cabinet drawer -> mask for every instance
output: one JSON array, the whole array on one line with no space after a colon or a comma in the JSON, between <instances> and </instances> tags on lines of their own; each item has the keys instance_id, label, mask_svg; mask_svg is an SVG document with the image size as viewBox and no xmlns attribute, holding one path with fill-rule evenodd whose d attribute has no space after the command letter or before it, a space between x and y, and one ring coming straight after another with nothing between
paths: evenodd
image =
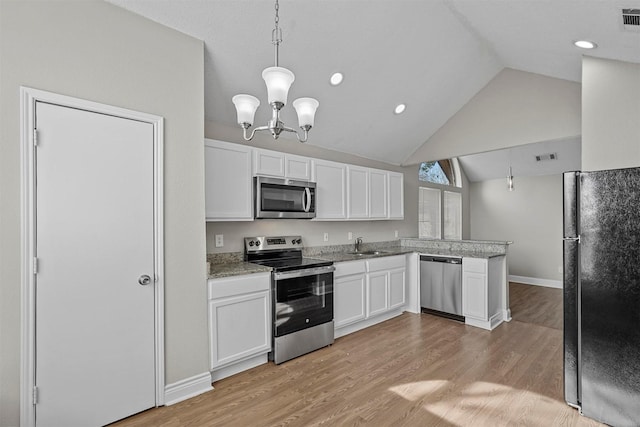
<instances>
[{"instance_id":1,"label":"cabinet drawer","mask_svg":"<svg viewBox=\"0 0 640 427\"><path fill-rule=\"evenodd\" d=\"M463 260L463 272L469 272L482 274L486 274L487 268L487 259L466 258L466 256Z\"/></svg>"},{"instance_id":2,"label":"cabinet drawer","mask_svg":"<svg viewBox=\"0 0 640 427\"><path fill-rule=\"evenodd\" d=\"M334 275L335 278L342 277L355 274L360 274L365 272L366 268L364 259L363 261L353 261L334 263L335 268Z\"/></svg>"},{"instance_id":3,"label":"cabinet drawer","mask_svg":"<svg viewBox=\"0 0 640 427\"><path fill-rule=\"evenodd\" d=\"M405 266L406 257L403 255L394 256L384 257L367 260L367 268L369 272L373 272L383 270L389 270L399 268L404 268Z\"/></svg>"},{"instance_id":4,"label":"cabinet drawer","mask_svg":"<svg viewBox=\"0 0 640 427\"><path fill-rule=\"evenodd\" d=\"M215 279L208 279L208 298L213 299L245 294L248 293L262 291L270 289L270 273L258 273L254 274Z\"/></svg>"}]
</instances>

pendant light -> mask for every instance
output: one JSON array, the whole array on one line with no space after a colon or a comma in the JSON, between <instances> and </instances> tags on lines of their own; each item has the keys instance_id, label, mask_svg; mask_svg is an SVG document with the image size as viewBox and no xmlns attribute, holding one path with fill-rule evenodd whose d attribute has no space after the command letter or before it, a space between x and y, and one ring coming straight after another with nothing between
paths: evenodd
<instances>
[{"instance_id":1,"label":"pendant light","mask_svg":"<svg viewBox=\"0 0 640 427\"><path fill-rule=\"evenodd\" d=\"M249 142L257 131L269 130L272 135L276 140L282 131L294 132L299 142L306 142L308 138L308 131L313 127L315 114L320 102L313 98L297 98L292 104L297 113L299 125L303 132L302 138L295 129L285 126L279 117L280 111L287 103L288 90L295 79L294 73L285 68L279 66L279 46L282 41L282 32L279 26L279 2L275 0L275 27L272 32L272 42L275 47L275 66L267 68L261 73L267 87L268 97L268 102L272 109L272 116L267 125L254 128L250 135L247 135L247 131L253 124L255 113L261 102L255 97L247 94L240 94L233 97L232 101L236 107L238 124L243 128L244 139Z\"/></svg>"},{"instance_id":2,"label":"pendant light","mask_svg":"<svg viewBox=\"0 0 640 427\"><path fill-rule=\"evenodd\" d=\"M507 175L508 189L510 191L514 191L514 184L513 179L512 168L513 167L509 166L508 177Z\"/></svg>"}]
</instances>

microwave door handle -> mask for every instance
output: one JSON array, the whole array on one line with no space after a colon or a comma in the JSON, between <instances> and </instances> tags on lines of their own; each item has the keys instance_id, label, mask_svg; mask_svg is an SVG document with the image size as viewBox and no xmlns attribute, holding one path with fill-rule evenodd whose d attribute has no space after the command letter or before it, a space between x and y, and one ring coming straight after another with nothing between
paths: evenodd
<instances>
[{"instance_id":1,"label":"microwave door handle","mask_svg":"<svg viewBox=\"0 0 640 427\"><path fill-rule=\"evenodd\" d=\"M309 212L311 205L311 193L309 188L307 187L306 186L304 193L304 199L305 201L304 206L304 210L305 212Z\"/></svg>"}]
</instances>

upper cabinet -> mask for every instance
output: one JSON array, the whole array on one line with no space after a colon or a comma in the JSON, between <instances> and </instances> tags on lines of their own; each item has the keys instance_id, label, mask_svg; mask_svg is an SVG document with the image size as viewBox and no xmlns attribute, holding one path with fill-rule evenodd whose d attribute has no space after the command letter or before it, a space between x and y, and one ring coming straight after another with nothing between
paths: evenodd
<instances>
[{"instance_id":1,"label":"upper cabinet","mask_svg":"<svg viewBox=\"0 0 640 427\"><path fill-rule=\"evenodd\" d=\"M404 197L403 174L394 172L312 158L209 139L205 139L205 171L206 221L253 221L253 176L261 175L316 182L316 220L326 221L349 220L369 220L404 219Z\"/></svg>"},{"instance_id":2,"label":"upper cabinet","mask_svg":"<svg viewBox=\"0 0 640 427\"><path fill-rule=\"evenodd\" d=\"M388 217L389 206L388 193L388 178L389 172L381 170L370 169L369 174L369 218L374 219L387 219Z\"/></svg>"},{"instance_id":3,"label":"upper cabinet","mask_svg":"<svg viewBox=\"0 0 640 427\"><path fill-rule=\"evenodd\" d=\"M347 165L329 161L315 159L312 162L313 168L312 180L316 182L316 220L345 220L347 217L346 200L346 175Z\"/></svg>"},{"instance_id":4,"label":"upper cabinet","mask_svg":"<svg viewBox=\"0 0 640 427\"><path fill-rule=\"evenodd\" d=\"M242 145L206 139L205 144L205 199L206 221L248 221L253 220L252 189L252 148Z\"/></svg>"},{"instance_id":5,"label":"upper cabinet","mask_svg":"<svg viewBox=\"0 0 640 427\"><path fill-rule=\"evenodd\" d=\"M404 181L403 183L404 174L396 172L388 172L388 196L389 200L388 207L389 205L388 218L391 219L404 219Z\"/></svg>"},{"instance_id":6,"label":"upper cabinet","mask_svg":"<svg viewBox=\"0 0 640 427\"><path fill-rule=\"evenodd\" d=\"M254 149L254 175L264 175L309 181L311 178L311 159L305 157L278 152L270 150L258 149Z\"/></svg>"},{"instance_id":7,"label":"upper cabinet","mask_svg":"<svg viewBox=\"0 0 640 427\"><path fill-rule=\"evenodd\" d=\"M370 193L369 178L369 169L364 167L349 165L347 167L348 176L347 183L347 197L348 219L369 219L369 197Z\"/></svg>"}]
</instances>

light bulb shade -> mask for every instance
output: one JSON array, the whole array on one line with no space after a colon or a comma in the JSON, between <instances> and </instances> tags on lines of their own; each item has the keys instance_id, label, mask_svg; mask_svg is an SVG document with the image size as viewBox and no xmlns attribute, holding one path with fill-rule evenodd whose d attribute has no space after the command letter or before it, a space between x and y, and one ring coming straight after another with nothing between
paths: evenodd
<instances>
[{"instance_id":1,"label":"light bulb shade","mask_svg":"<svg viewBox=\"0 0 640 427\"><path fill-rule=\"evenodd\" d=\"M294 100L292 104L296 111L298 116L299 127L303 128L307 125L310 129L314 124L314 119L316 111L319 105L319 103L316 99L312 98L299 98Z\"/></svg>"},{"instance_id":2,"label":"light bulb shade","mask_svg":"<svg viewBox=\"0 0 640 427\"><path fill-rule=\"evenodd\" d=\"M280 67L268 67L261 73L267 87L269 104L278 103L285 105L287 104L287 97L289 89L295 78L294 74L288 69Z\"/></svg>"},{"instance_id":3,"label":"light bulb shade","mask_svg":"<svg viewBox=\"0 0 640 427\"><path fill-rule=\"evenodd\" d=\"M247 124L250 126L253 124L255 113L257 109L261 102L255 97L251 95L243 94L238 94L240 95L235 95L232 99L237 111L237 120L239 124Z\"/></svg>"}]
</instances>

